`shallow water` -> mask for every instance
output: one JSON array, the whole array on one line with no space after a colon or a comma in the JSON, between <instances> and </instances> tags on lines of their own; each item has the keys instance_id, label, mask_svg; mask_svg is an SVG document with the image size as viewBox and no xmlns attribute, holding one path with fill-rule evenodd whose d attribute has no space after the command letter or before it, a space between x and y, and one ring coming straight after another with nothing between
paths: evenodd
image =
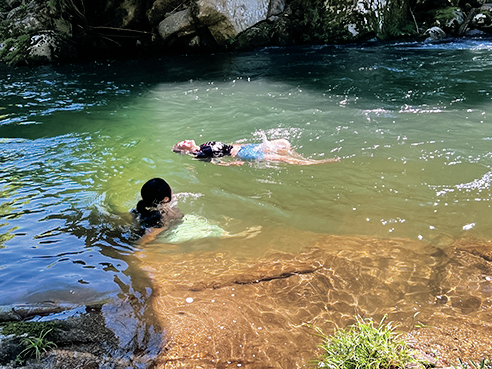
<instances>
[{"instance_id":1,"label":"shallow water","mask_svg":"<svg viewBox=\"0 0 492 369\"><path fill-rule=\"evenodd\" d=\"M216 252L241 258L259 258L270 251L297 252L313 245L308 234L410 239L425 247L445 248L461 237L475 236L490 239L491 126L492 42L485 40L457 41L433 45L416 43L262 49L251 53L171 57L151 60L97 62L80 65L0 69L1 198L0 203L0 305L44 301L80 303L116 295L135 294L144 300L151 294L151 282L134 255L138 248L128 212L138 201L140 187L149 177L164 177L175 190L182 212L202 217L232 234L262 227L256 238L202 239L177 245L148 245L148 253L193 255L197 252ZM263 131L269 139L287 137L299 153L313 159L341 157L340 163L303 167L269 163L254 163L240 167L219 167L172 153L171 146L182 139L260 142ZM370 257L378 259L377 242ZM275 229L290 236L283 240Z\"/></svg>"}]
</instances>

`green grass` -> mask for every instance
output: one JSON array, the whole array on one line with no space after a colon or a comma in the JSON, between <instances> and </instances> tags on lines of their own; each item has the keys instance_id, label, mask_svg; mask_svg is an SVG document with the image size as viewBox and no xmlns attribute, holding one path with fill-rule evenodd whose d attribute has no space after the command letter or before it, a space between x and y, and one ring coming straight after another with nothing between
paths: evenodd
<instances>
[{"instance_id":1,"label":"green grass","mask_svg":"<svg viewBox=\"0 0 492 369\"><path fill-rule=\"evenodd\" d=\"M477 363L470 359L468 363L464 362L460 359L459 362L461 363L457 366L452 366L456 369L492 369L492 361L489 359L483 359L479 362Z\"/></svg>"},{"instance_id":2,"label":"green grass","mask_svg":"<svg viewBox=\"0 0 492 369\"><path fill-rule=\"evenodd\" d=\"M372 319L365 319L358 317L356 323L344 329L339 330L332 336L324 335L318 328L318 331L323 339L323 343L318 346L322 349L322 353L314 362L316 368L345 369L387 369L407 368L411 363L413 368L424 368L423 363L419 361L413 356L414 352L402 337L402 334L397 333L391 323L383 324L384 318L376 326Z\"/></svg>"},{"instance_id":3,"label":"green grass","mask_svg":"<svg viewBox=\"0 0 492 369\"><path fill-rule=\"evenodd\" d=\"M27 337L23 338L22 343L26 346L24 350L18 355L17 360L18 362L23 363L26 359L31 358L35 358L37 362L39 362L42 354L48 351L57 347L57 345L53 342L48 340L46 337L51 331L51 329L42 331L38 337Z\"/></svg>"}]
</instances>

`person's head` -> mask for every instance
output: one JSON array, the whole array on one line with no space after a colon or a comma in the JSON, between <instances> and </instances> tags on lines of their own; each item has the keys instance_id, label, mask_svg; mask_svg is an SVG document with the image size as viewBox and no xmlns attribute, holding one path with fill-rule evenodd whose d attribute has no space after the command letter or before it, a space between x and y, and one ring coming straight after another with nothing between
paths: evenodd
<instances>
[{"instance_id":1,"label":"person's head","mask_svg":"<svg viewBox=\"0 0 492 369\"><path fill-rule=\"evenodd\" d=\"M197 145L196 144L194 140L184 140L174 145L173 150L174 152L181 153L195 152L195 151L199 150L199 146Z\"/></svg>"},{"instance_id":2,"label":"person's head","mask_svg":"<svg viewBox=\"0 0 492 369\"><path fill-rule=\"evenodd\" d=\"M172 197L172 189L166 181L161 178L153 178L148 181L143 185L141 189L141 193L142 199L145 205L150 206L155 206L161 203L167 203L171 201Z\"/></svg>"}]
</instances>

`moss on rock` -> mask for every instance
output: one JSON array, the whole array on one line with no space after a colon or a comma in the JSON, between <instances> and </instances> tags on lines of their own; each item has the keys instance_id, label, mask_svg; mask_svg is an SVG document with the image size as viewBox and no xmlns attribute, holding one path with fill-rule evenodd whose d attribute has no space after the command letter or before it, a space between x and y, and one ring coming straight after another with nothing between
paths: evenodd
<instances>
[{"instance_id":1,"label":"moss on rock","mask_svg":"<svg viewBox=\"0 0 492 369\"><path fill-rule=\"evenodd\" d=\"M408 0L368 1L359 1L355 3L348 3L342 0L327 1L321 0L293 0L291 4L294 14L294 37L299 41L306 43L342 43L362 41L375 37L383 40L397 37L410 36L416 34L416 29L409 18L408 9L409 5Z\"/></svg>"},{"instance_id":2,"label":"moss on rock","mask_svg":"<svg viewBox=\"0 0 492 369\"><path fill-rule=\"evenodd\" d=\"M446 7L446 8L434 10L431 13L434 19L434 25L435 25L443 29L446 33L453 34L457 33L461 25L465 20L464 14L460 8L456 7Z\"/></svg>"},{"instance_id":3,"label":"moss on rock","mask_svg":"<svg viewBox=\"0 0 492 369\"><path fill-rule=\"evenodd\" d=\"M8 322L0 324L0 333L5 336L9 335L20 336L27 335L27 337L40 337L43 333L48 332L45 337L47 339L52 341L56 341L59 336L57 330L61 325L56 322Z\"/></svg>"}]
</instances>

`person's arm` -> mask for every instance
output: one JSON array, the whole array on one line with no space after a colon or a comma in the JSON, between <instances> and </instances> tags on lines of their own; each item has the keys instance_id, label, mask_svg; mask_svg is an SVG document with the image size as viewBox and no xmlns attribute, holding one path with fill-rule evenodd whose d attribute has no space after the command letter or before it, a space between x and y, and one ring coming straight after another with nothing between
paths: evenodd
<instances>
[{"instance_id":1,"label":"person's arm","mask_svg":"<svg viewBox=\"0 0 492 369\"><path fill-rule=\"evenodd\" d=\"M164 231L164 228L151 228L141 237L138 243L141 246L143 246L155 240L159 234L163 231Z\"/></svg>"},{"instance_id":2,"label":"person's arm","mask_svg":"<svg viewBox=\"0 0 492 369\"><path fill-rule=\"evenodd\" d=\"M237 160L231 161L223 161L219 159L215 158L211 160L211 163L221 166L240 166L244 164L246 162Z\"/></svg>"}]
</instances>

